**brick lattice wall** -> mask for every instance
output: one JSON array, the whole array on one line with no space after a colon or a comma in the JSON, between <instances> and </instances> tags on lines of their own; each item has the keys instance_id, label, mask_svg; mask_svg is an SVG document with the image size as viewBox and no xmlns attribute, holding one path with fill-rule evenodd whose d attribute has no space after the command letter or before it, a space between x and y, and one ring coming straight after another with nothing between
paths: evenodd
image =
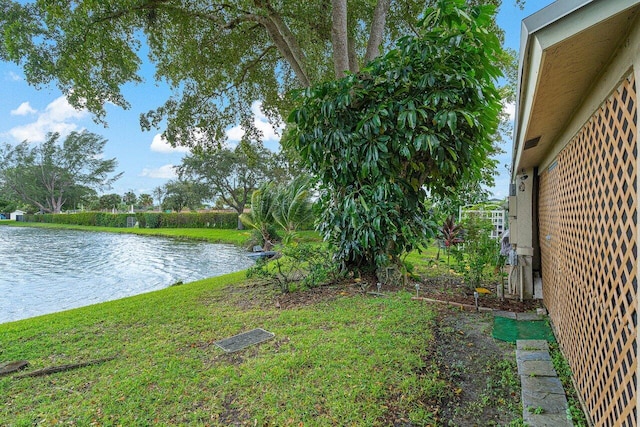
<instances>
[{"instance_id":1,"label":"brick lattice wall","mask_svg":"<svg viewBox=\"0 0 640 427\"><path fill-rule=\"evenodd\" d=\"M637 280L637 241L638 237L637 214L637 97L633 72L622 82L540 177L539 219L544 301L549 311L560 344L572 368L578 391L586 405L590 417L596 426L637 426L637 342L636 338L638 297Z\"/></svg>"}]
</instances>

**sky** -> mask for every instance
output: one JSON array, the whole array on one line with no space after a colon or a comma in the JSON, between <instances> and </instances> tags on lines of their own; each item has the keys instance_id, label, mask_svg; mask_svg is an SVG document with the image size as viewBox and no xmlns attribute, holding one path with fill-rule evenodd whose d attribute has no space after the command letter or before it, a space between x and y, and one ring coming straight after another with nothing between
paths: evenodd
<instances>
[{"instance_id":1,"label":"sky","mask_svg":"<svg viewBox=\"0 0 640 427\"><path fill-rule=\"evenodd\" d=\"M187 152L185 148L171 148L160 136L160 130L142 132L139 122L139 115L160 106L169 98L171 93L167 86L154 82L152 66L146 63L140 71L146 83L125 86L122 93L132 106L126 111L111 105L107 107L107 127L93 122L91 114L85 111L76 111L67 102L55 85L36 89L27 84L20 68L12 63L0 62L0 144L16 144L26 140L35 143L42 142L48 132L58 132L63 136L70 132L86 130L100 135L108 141L104 151L104 158L116 158L118 162L116 172L123 172L123 176L108 190L103 190L99 194L116 193L122 195L130 190L137 194L152 194L154 188L164 185L168 180L176 178L173 166L180 164L183 157ZM506 32L505 46L519 51L521 20L550 4L553 0L526 0L524 11L515 5L515 0L504 0L498 14L498 23ZM502 199L508 195L509 173L507 167L511 158L511 138L509 134L503 147L506 152L498 157L499 165L495 185L491 190L494 197ZM257 99L252 105L256 126L263 131L265 146L276 151L280 145L278 131L273 129L260 111L260 103ZM242 130L238 126L227 129L227 135L231 145L242 138ZM513 115L515 108L511 105L504 107Z\"/></svg>"}]
</instances>

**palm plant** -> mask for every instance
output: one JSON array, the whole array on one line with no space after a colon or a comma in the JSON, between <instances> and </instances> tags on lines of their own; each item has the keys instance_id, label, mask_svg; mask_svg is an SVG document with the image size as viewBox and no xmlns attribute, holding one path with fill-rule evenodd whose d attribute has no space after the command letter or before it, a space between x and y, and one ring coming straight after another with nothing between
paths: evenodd
<instances>
[{"instance_id":1,"label":"palm plant","mask_svg":"<svg viewBox=\"0 0 640 427\"><path fill-rule=\"evenodd\" d=\"M251 212L241 214L240 219L244 225L253 228L259 232L263 241L263 250L267 251L273 248L275 236L273 232L273 211L275 206L276 194L276 187L271 183L265 183L253 192L251 199Z\"/></svg>"},{"instance_id":2,"label":"palm plant","mask_svg":"<svg viewBox=\"0 0 640 427\"><path fill-rule=\"evenodd\" d=\"M310 200L311 192L311 186L310 179L305 176L299 176L293 180L290 184L278 187L276 193L274 207L272 214L274 220L284 231L284 243L288 243L295 235L295 233L301 226L310 222L312 218L312 206Z\"/></svg>"}]
</instances>

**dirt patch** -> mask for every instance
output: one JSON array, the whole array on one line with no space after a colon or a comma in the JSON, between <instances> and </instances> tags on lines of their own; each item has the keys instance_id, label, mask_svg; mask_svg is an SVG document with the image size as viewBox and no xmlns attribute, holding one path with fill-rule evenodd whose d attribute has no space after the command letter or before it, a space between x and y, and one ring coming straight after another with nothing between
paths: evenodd
<instances>
[{"instance_id":1,"label":"dirt patch","mask_svg":"<svg viewBox=\"0 0 640 427\"><path fill-rule=\"evenodd\" d=\"M485 426L506 425L522 416L520 400L520 385L515 362L515 349L513 345L495 340L491 335L493 314L466 312L451 308L439 307L435 335L434 354L442 376L451 386L452 392L449 398L439 403L439 425L450 426Z\"/></svg>"},{"instance_id":2,"label":"dirt patch","mask_svg":"<svg viewBox=\"0 0 640 427\"><path fill-rule=\"evenodd\" d=\"M439 276L441 277L427 278L423 279L417 283L420 287L417 293L420 297L430 298L441 301L447 301L470 305L475 305L474 290L465 284L461 278L454 276ZM496 310L519 312L533 311L542 306L539 300L527 300L522 302L514 298L499 298L497 290L500 284L496 282L483 283L483 288L488 290L489 294L479 294L479 298L478 305Z\"/></svg>"},{"instance_id":3,"label":"dirt patch","mask_svg":"<svg viewBox=\"0 0 640 427\"><path fill-rule=\"evenodd\" d=\"M453 275L442 275L437 277L423 278L418 281L409 280L402 286L383 284L378 289L378 284L374 277L367 277L360 279L346 279L339 283L288 293L281 293L274 285L262 280L250 281L242 285L229 286L220 298L228 299L230 295L239 309L246 309L276 307L281 309L300 307L330 301L339 297L351 296L357 294L395 292L402 289L416 294L416 285L419 285L418 296L437 300L471 305L475 305L474 290L465 284L460 277ZM497 293L499 282L489 282L482 285L491 293L479 295L479 305L490 309L518 312L533 311L543 305L537 300L530 300L522 302L513 298L498 298Z\"/></svg>"}]
</instances>

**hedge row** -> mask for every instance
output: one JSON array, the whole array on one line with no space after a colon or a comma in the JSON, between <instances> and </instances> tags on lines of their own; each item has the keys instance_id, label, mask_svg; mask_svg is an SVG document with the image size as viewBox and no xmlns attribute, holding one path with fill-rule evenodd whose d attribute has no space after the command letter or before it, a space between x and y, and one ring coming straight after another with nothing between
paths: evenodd
<instances>
[{"instance_id":1,"label":"hedge row","mask_svg":"<svg viewBox=\"0 0 640 427\"><path fill-rule=\"evenodd\" d=\"M135 213L117 214L98 212L85 212L70 214L58 214L24 215L24 221L33 222L110 227L128 227L131 223L136 222L140 228L204 228L227 229L236 229L238 216L236 213L219 212L205 213ZM128 219L135 216L135 221Z\"/></svg>"}]
</instances>

